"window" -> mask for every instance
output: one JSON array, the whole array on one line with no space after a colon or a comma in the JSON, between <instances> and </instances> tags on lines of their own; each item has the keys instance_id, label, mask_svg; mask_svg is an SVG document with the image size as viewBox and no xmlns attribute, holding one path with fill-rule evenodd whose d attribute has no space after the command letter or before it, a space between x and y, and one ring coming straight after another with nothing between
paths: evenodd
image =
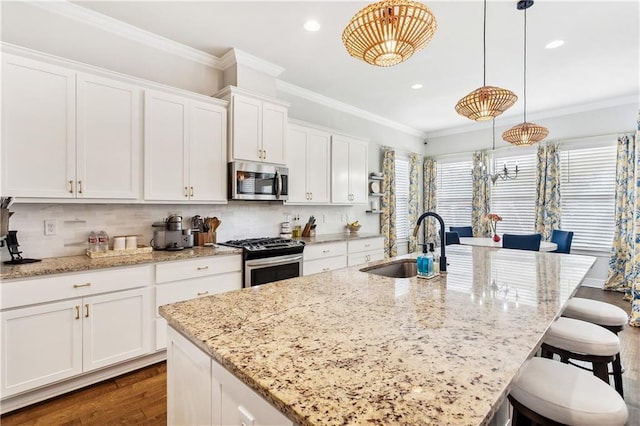
<instances>
[{"instance_id":1,"label":"window","mask_svg":"<svg viewBox=\"0 0 640 426\"><path fill-rule=\"evenodd\" d=\"M471 226L472 198L472 159L467 159L451 162L438 162L437 167L437 206L436 211L442 217L447 228L450 226Z\"/></svg>"},{"instance_id":2,"label":"window","mask_svg":"<svg viewBox=\"0 0 640 426\"><path fill-rule=\"evenodd\" d=\"M495 153L496 170L500 170L506 164L511 174L517 163L519 170L518 177L514 180L498 180L495 185L491 184L490 212L499 214L503 219L498 225L497 230L499 234L507 233L524 234L532 234L535 230L536 173L537 161L536 151L532 150L527 153L514 155L512 149Z\"/></svg>"},{"instance_id":3,"label":"window","mask_svg":"<svg viewBox=\"0 0 640 426\"><path fill-rule=\"evenodd\" d=\"M561 195L562 213L561 224L563 229L574 232L572 248L602 251L609 251L613 237L615 224L616 149L615 140L605 146L591 147L578 147L571 149L571 145L561 151Z\"/></svg>"},{"instance_id":4,"label":"window","mask_svg":"<svg viewBox=\"0 0 640 426\"><path fill-rule=\"evenodd\" d=\"M409 238L409 227L410 225L408 220L409 206L409 160L405 157L396 157L395 166L395 177L396 181L395 185L396 189L396 239L399 241L407 241Z\"/></svg>"}]
</instances>

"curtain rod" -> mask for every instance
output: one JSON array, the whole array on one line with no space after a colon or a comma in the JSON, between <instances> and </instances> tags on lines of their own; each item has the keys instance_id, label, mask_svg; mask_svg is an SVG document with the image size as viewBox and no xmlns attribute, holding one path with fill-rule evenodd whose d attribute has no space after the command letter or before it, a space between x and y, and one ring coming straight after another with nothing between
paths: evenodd
<instances>
[{"instance_id":1,"label":"curtain rod","mask_svg":"<svg viewBox=\"0 0 640 426\"><path fill-rule=\"evenodd\" d=\"M549 142L557 142L561 144L579 140L590 139L601 137L610 136L631 136L636 132L633 130L627 130L629 131L617 132L613 132L604 134L592 135L590 136L574 137L563 139L559 139L548 141ZM466 154L472 154L477 151L490 150L490 148L485 148L478 150L479 149L468 151L461 151L453 153L449 153L435 156L433 158L444 158ZM527 147L525 148L513 146L508 146L494 149L495 151L499 151L519 149L519 150L535 148L535 144L534 146ZM430 156L425 156L425 158L431 158Z\"/></svg>"}]
</instances>

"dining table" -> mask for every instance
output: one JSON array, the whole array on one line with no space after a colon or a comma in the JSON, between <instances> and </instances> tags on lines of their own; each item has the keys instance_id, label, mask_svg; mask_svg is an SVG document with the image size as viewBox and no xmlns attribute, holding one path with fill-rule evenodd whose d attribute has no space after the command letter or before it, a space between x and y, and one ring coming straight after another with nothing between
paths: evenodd
<instances>
[{"instance_id":1,"label":"dining table","mask_svg":"<svg viewBox=\"0 0 640 426\"><path fill-rule=\"evenodd\" d=\"M492 237L459 237L460 244L465 245L477 246L498 248L502 248L502 241L495 242ZM557 250L557 244L555 243L545 241L541 241L539 251L549 252Z\"/></svg>"}]
</instances>

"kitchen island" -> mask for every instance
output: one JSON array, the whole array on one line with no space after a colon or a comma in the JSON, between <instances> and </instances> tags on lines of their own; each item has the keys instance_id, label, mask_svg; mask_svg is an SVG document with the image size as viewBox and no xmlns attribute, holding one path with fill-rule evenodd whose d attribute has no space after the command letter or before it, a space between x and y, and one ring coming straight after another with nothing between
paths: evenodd
<instances>
[{"instance_id":1,"label":"kitchen island","mask_svg":"<svg viewBox=\"0 0 640 426\"><path fill-rule=\"evenodd\" d=\"M511 382L524 361L535 353L547 328L560 313L595 261L594 257L464 246L447 246L448 274L432 279L384 277L361 271L361 266L287 280L233 292L162 306L160 312L174 333L205 361L200 365L212 374L211 399L207 423L227 424L227 411L236 411L245 423L253 421L248 397L225 398L225 375L235 378L255 398L258 394L294 424L306 425L349 424L432 424L477 425L489 423L506 397ZM168 348L169 423L199 406L178 388L180 376L202 379L201 371L189 376L190 363L174 362Z\"/></svg>"}]
</instances>

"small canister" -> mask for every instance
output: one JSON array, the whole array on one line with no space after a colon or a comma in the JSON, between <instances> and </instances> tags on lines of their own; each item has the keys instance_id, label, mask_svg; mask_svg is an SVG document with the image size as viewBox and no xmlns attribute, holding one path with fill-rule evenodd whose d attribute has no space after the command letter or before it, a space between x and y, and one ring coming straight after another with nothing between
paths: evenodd
<instances>
[{"instance_id":1,"label":"small canister","mask_svg":"<svg viewBox=\"0 0 640 426\"><path fill-rule=\"evenodd\" d=\"M127 250L134 249L138 248L137 247L137 236L133 235L135 236L127 236L126 239L126 243L125 245Z\"/></svg>"},{"instance_id":2,"label":"small canister","mask_svg":"<svg viewBox=\"0 0 640 426\"><path fill-rule=\"evenodd\" d=\"M124 236L115 236L113 239L113 250L124 250L126 247L126 237Z\"/></svg>"}]
</instances>

